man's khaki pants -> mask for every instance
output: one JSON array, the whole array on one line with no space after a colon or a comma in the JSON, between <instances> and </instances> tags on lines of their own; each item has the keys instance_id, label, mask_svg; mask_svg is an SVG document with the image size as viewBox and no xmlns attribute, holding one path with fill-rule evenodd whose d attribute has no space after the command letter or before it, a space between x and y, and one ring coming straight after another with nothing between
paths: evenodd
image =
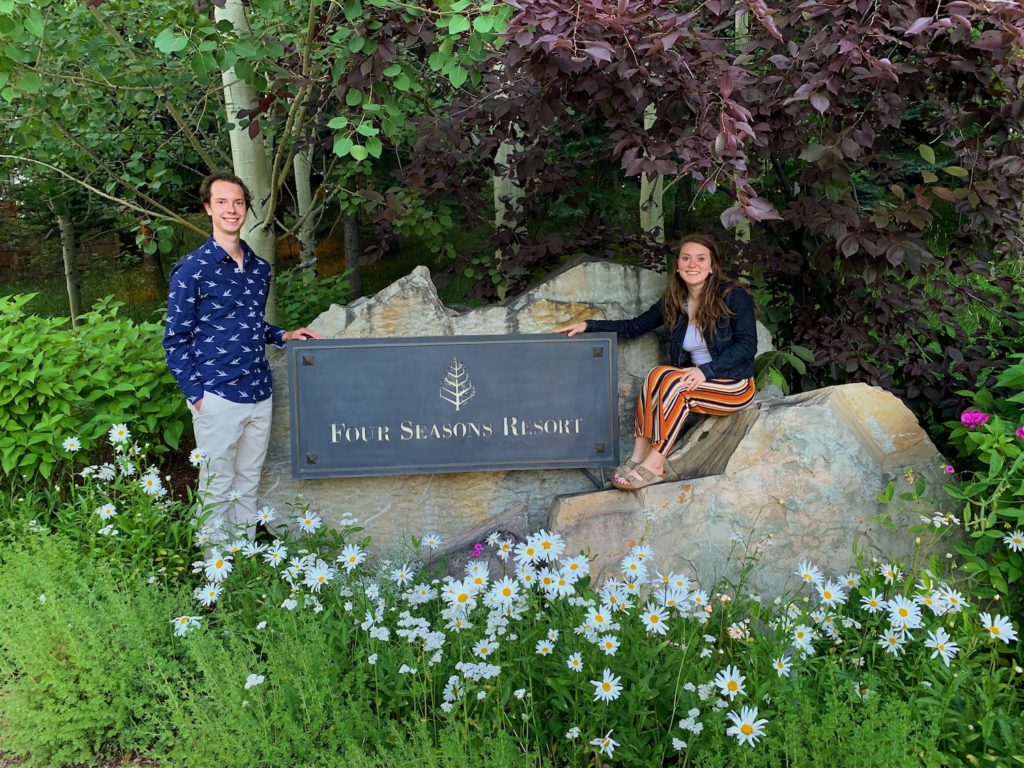
<instances>
[{"instance_id":1,"label":"man's khaki pants","mask_svg":"<svg viewBox=\"0 0 1024 768\"><path fill-rule=\"evenodd\" d=\"M190 405L197 447L205 452L207 458L200 466L199 487L208 516L206 525L213 529L220 527L227 536L253 536L255 530L256 494L269 442L272 407L272 397L257 403L236 403L205 391L200 411Z\"/></svg>"}]
</instances>

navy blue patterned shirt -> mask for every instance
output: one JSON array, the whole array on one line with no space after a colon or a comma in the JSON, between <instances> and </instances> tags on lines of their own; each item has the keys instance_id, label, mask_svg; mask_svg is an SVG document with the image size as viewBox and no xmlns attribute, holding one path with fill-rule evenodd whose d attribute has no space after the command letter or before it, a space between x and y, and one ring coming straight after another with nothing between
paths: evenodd
<instances>
[{"instance_id":1,"label":"navy blue patterned shirt","mask_svg":"<svg viewBox=\"0 0 1024 768\"><path fill-rule=\"evenodd\" d=\"M265 322L264 315L272 271L268 263L257 256L244 241L239 242L244 255L243 268L239 269L229 254L211 237L206 243L178 262L171 272L166 327L163 343L168 367L189 402L194 404L208 391L238 404L259 402L269 397L272 390L270 367L265 355L265 343L283 346L284 330Z\"/></svg>"}]
</instances>

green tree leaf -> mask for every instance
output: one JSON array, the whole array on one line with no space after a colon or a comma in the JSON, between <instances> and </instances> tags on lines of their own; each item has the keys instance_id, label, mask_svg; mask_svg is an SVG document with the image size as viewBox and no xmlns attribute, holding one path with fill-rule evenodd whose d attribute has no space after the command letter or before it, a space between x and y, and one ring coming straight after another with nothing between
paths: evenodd
<instances>
[{"instance_id":1,"label":"green tree leaf","mask_svg":"<svg viewBox=\"0 0 1024 768\"><path fill-rule=\"evenodd\" d=\"M458 34L466 31L470 29L471 23L469 19L465 16L458 14L451 17L449 21L448 28L449 34Z\"/></svg>"},{"instance_id":2,"label":"green tree leaf","mask_svg":"<svg viewBox=\"0 0 1024 768\"><path fill-rule=\"evenodd\" d=\"M159 51L166 54L176 53L185 49L188 44L188 39L169 28L166 28L158 34L153 43Z\"/></svg>"}]
</instances>

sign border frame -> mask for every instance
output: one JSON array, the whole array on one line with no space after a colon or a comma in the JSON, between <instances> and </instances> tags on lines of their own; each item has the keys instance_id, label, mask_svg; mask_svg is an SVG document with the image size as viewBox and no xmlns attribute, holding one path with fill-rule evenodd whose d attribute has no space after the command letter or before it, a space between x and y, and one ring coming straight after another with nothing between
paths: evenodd
<instances>
[{"instance_id":1,"label":"sign border frame","mask_svg":"<svg viewBox=\"0 0 1024 768\"><path fill-rule=\"evenodd\" d=\"M616 468L619 463L618 364L616 333L598 332L569 337L559 334L524 334L400 337L311 340L288 342L286 348L289 389L289 415L292 479L307 480L352 477L370 477L469 472L562 469ZM405 346L480 345L519 343L524 341L551 343L584 343L605 348L603 355L612 363L607 368L609 434L607 458L581 463L579 458L556 461L549 459L532 460L449 464L444 463L363 467L348 470L333 468L320 470L305 468L299 461L301 439L297 403L299 355L312 349L356 347L385 347L392 349Z\"/></svg>"}]
</instances>

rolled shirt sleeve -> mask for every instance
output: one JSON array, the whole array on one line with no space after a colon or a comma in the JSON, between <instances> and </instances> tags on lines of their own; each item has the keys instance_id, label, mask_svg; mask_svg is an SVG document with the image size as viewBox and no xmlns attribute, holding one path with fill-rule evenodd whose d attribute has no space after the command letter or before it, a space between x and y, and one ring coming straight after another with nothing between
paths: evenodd
<instances>
[{"instance_id":1,"label":"rolled shirt sleeve","mask_svg":"<svg viewBox=\"0 0 1024 768\"><path fill-rule=\"evenodd\" d=\"M286 344L283 337L286 331L282 328L273 325L269 323L265 323L264 332L264 337L266 342L280 348L284 348Z\"/></svg>"}]
</instances>

